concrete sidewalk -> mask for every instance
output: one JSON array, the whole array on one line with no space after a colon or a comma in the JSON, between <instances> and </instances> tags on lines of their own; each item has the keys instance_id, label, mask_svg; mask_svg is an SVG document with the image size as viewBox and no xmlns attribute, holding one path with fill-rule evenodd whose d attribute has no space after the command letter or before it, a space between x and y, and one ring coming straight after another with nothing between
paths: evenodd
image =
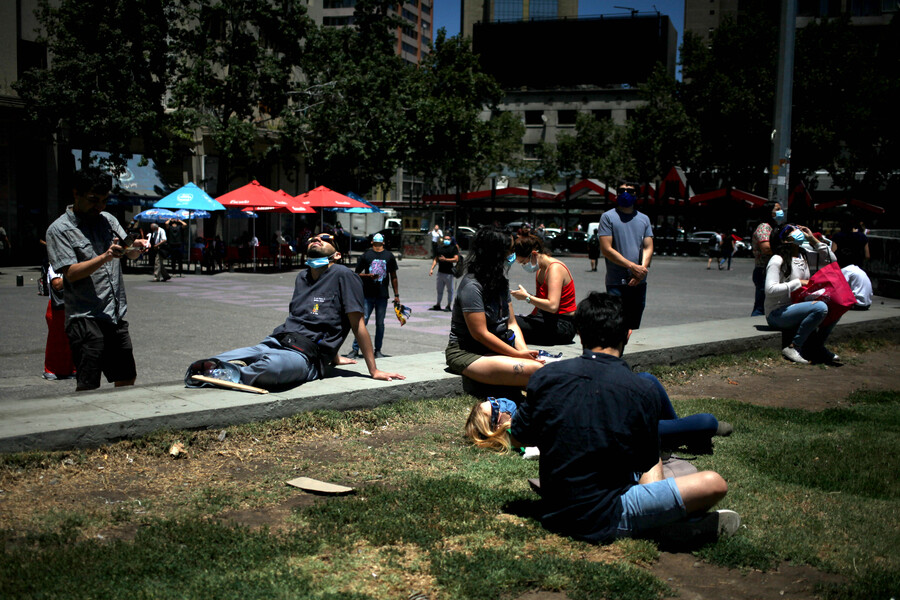
<instances>
[{"instance_id":1,"label":"concrete sidewalk","mask_svg":"<svg viewBox=\"0 0 900 600\"><path fill-rule=\"evenodd\" d=\"M378 361L379 369L403 373L408 378L404 381L382 382L369 378L364 364L338 368L326 379L305 384L286 392L261 395L215 389L191 389L178 385L150 385L75 394L63 397L0 401L0 451L7 452L96 446L113 440L144 435L159 429L219 428L238 423L286 417L304 411L319 409L339 410L369 408L403 398L420 399L463 393L462 378L446 372L443 351L384 358ZM633 334L625 358L635 370L645 370L653 365L677 363L708 356L739 352L755 348L780 346L780 332L768 330L762 316L642 329ZM879 298L868 312L850 311L841 319L832 336L835 340L868 335L896 335L900 328L900 301ZM578 344L560 348L567 359L581 354Z\"/></svg>"}]
</instances>

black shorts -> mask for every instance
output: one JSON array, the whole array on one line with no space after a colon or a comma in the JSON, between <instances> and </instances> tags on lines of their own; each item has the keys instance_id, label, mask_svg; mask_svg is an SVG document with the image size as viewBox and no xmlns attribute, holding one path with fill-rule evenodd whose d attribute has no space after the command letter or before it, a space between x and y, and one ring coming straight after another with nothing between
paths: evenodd
<instances>
[{"instance_id":1,"label":"black shorts","mask_svg":"<svg viewBox=\"0 0 900 600\"><path fill-rule=\"evenodd\" d=\"M127 320L117 324L85 318L77 318L67 321L66 332L69 338L73 358L77 371L77 390L99 389L101 371L106 377L108 382L133 381L136 377L136 369Z\"/></svg>"}]
</instances>

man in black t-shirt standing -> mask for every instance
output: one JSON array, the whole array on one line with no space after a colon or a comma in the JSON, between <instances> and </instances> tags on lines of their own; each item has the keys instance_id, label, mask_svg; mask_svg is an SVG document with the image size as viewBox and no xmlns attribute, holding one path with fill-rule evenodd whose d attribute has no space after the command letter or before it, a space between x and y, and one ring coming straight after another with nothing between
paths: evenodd
<instances>
[{"instance_id":1,"label":"man in black t-shirt standing","mask_svg":"<svg viewBox=\"0 0 900 600\"><path fill-rule=\"evenodd\" d=\"M372 312L376 312L376 330L374 342L374 358L383 358L382 347L385 328L384 322L389 295L388 282L389 280L394 292L394 303L400 303L397 273L398 267L396 259L390 251L385 250L383 235L375 234L372 241L372 247L364 252L359 258L355 270L363 282L363 289L365 300L364 320L367 326ZM353 359L359 357L359 346L355 339L351 350L345 357Z\"/></svg>"},{"instance_id":2,"label":"man in black t-shirt standing","mask_svg":"<svg viewBox=\"0 0 900 600\"><path fill-rule=\"evenodd\" d=\"M664 480L660 451L658 428L661 406L660 394L652 383L634 373L621 357L631 332L627 325L620 298L595 292L579 302L574 318L585 351L581 357L548 364L530 376L526 394L513 419L510 433L514 446L538 446L540 454L541 521L551 531L596 543L607 543L621 537L656 536L682 541L700 541L735 532L741 520L733 511L706 512L727 494L727 483L712 470Z\"/></svg>"},{"instance_id":3,"label":"man in black t-shirt standing","mask_svg":"<svg viewBox=\"0 0 900 600\"><path fill-rule=\"evenodd\" d=\"M451 234L447 233L443 237L442 241L433 260L429 274L429 277L433 275L435 266L438 266L437 287L437 301L435 305L428 310L443 310L449 313L452 309L453 295L454 268L459 260L459 255L458 246L452 242ZM446 308L441 309L441 305L443 294L445 287L448 295Z\"/></svg>"}]
</instances>

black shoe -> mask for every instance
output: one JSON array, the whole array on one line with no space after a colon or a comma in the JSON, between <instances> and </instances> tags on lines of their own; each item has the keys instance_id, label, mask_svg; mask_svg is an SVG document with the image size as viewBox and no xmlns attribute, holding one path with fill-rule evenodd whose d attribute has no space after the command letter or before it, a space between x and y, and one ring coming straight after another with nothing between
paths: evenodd
<instances>
[{"instance_id":1,"label":"black shoe","mask_svg":"<svg viewBox=\"0 0 900 600\"><path fill-rule=\"evenodd\" d=\"M445 312L452 312L452 309L449 305L442 310Z\"/></svg>"},{"instance_id":2,"label":"black shoe","mask_svg":"<svg viewBox=\"0 0 900 600\"><path fill-rule=\"evenodd\" d=\"M374 352L374 357L377 358L386 358L379 349Z\"/></svg>"},{"instance_id":3,"label":"black shoe","mask_svg":"<svg viewBox=\"0 0 900 600\"><path fill-rule=\"evenodd\" d=\"M357 350L353 349L351 351L344 355L346 358L355 359L359 358L359 354Z\"/></svg>"},{"instance_id":4,"label":"black shoe","mask_svg":"<svg viewBox=\"0 0 900 600\"><path fill-rule=\"evenodd\" d=\"M428 310L435 311L440 311L442 310L440 305L438 304L436 304L428 309Z\"/></svg>"}]
</instances>

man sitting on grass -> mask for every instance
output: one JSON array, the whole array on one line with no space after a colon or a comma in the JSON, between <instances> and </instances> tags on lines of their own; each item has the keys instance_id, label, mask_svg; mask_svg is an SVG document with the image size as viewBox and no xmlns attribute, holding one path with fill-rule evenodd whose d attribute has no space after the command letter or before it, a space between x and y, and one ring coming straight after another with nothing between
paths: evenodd
<instances>
[{"instance_id":1,"label":"man sitting on grass","mask_svg":"<svg viewBox=\"0 0 900 600\"><path fill-rule=\"evenodd\" d=\"M706 512L726 495L728 485L718 473L707 471L664 480L658 432L661 402L656 386L632 372L621 357L631 333L625 322L620 298L595 292L579 303L574 318L585 351L581 357L548 364L531 376L526 397L519 406L510 431L516 445L539 447L540 456L541 521L546 528L561 534L596 543L608 543L620 537L658 537L664 540L704 541L731 534L739 527L740 517L733 511Z\"/></svg>"}]
</instances>

